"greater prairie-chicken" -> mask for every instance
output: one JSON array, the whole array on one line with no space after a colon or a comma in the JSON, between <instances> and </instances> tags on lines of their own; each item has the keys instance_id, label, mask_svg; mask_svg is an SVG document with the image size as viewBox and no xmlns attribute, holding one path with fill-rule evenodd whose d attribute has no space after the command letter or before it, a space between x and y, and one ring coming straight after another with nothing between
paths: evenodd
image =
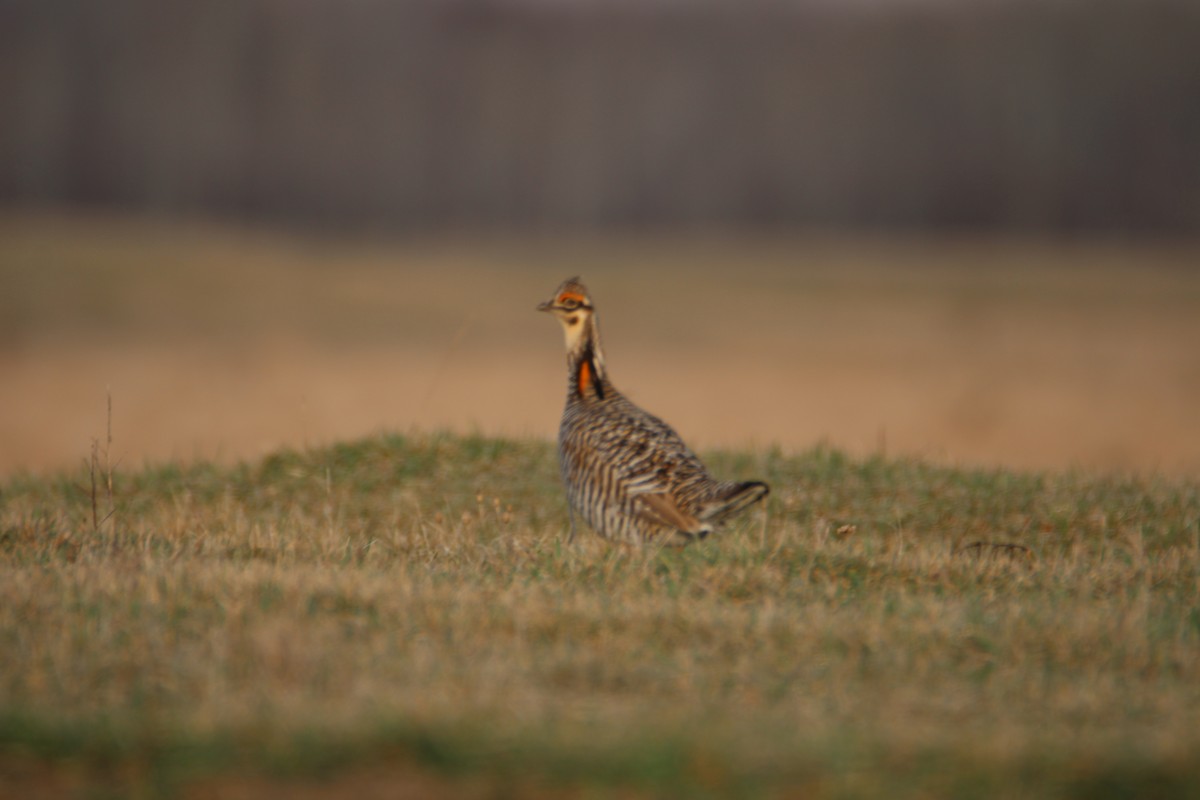
<instances>
[{"instance_id":1,"label":"greater prairie-chicken","mask_svg":"<svg viewBox=\"0 0 1200 800\"><path fill-rule=\"evenodd\" d=\"M707 535L722 522L766 496L769 490L765 483L716 481L671 427L625 398L608 379L593 303L585 287L575 278L566 281L537 309L553 313L562 325L566 337L569 389L558 438L560 470L572 512L572 537L576 512L601 536L611 540L632 543L653 542L680 546Z\"/></svg>"}]
</instances>

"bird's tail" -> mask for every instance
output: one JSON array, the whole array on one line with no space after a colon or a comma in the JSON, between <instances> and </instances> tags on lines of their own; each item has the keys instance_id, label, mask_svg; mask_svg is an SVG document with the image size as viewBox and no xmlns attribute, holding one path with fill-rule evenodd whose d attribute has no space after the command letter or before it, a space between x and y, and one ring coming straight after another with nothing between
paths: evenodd
<instances>
[{"instance_id":1,"label":"bird's tail","mask_svg":"<svg viewBox=\"0 0 1200 800\"><path fill-rule=\"evenodd\" d=\"M721 486L698 516L702 519L717 524L737 514L765 497L769 492L768 484L759 481L725 483Z\"/></svg>"}]
</instances>

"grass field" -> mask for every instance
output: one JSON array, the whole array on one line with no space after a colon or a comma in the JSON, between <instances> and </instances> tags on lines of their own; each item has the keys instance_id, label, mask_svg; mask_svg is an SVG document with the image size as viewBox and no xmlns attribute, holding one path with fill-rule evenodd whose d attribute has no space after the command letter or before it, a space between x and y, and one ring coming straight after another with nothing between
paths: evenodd
<instances>
[{"instance_id":1,"label":"grass field","mask_svg":"<svg viewBox=\"0 0 1200 800\"><path fill-rule=\"evenodd\" d=\"M171 463L110 471L101 436L96 468L11 477L0 489L0 796L361 797L416 796L1109 797L1185 797L1200 793L1200 489L1187 480L1099 478L1085 474L948 469L908 459L853 459L831 449L718 451L707 455L719 475L764 478L775 488L765 507L721 534L684 551L626 550L587 537L565 546L566 515L551 445L542 441L434 434L383 435L231 465Z\"/></svg>"},{"instance_id":2,"label":"grass field","mask_svg":"<svg viewBox=\"0 0 1200 800\"><path fill-rule=\"evenodd\" d=\"M765 796L828 797L1183 797L1200 795L1200 314L1200 247L748 237L511 240L495 237L377 242L140 220L3 214L0 225L0 798L25 797ZM551 444L563 397L561 333L533 308L565 277L578 272L595 292L613 380L705 452L720 477L769 480L769 502L727 531L683 552L610 548L590 535L566 546L566 511Z\"/></svg>"}]
</instances>

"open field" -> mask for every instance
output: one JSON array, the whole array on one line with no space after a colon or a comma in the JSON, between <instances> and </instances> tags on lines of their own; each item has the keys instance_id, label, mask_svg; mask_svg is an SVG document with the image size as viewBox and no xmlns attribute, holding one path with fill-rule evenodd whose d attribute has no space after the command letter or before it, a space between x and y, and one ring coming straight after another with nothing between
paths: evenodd
<instances>
[{"instance_id":1,"label":"open field","mask_svg":"<svg viewBox=\"0 0 1200 800\"><path fill-rule=\"evenodd\" d=\"M0 216L0 474L75 467L106 424L106 388L111 388L117 457L126 468L150 461L257 458L280 447L326 444L379 431L440 429L550 439L562 402L562 345L557 326L532 310L566 276L581 273L597 297L612 375L621 388L701 447L742 447L752 443L802 450L820 441L859 457L882 452L964 465L1094 469L1200 475L1200 269L1200 246L1132 246L941 240L881 240L727 236L605 239L465 237L379 242L108 218Z\"/></svg>"},{"instance_id":2,"label":"open field","mask_svg":"<svg viewBox=\"0 0 1200 800\"><path fill-rule=\"evenodd\" d=\"M1200 794L1200 314L1200 247L758 238L353 241L142 221L6 215L0 231L0 796L358 797L427 796L1179 797ZM769 480L774 490L764 508L704 544L676 553L610 548L590 537L565 547L566 512L551 449L563 392L561 334L533 308L562 278L579 272L595 292L614 381L707 452L718 475Z\"/></svg>"},{"instance_id":3,"label":"open field","mask_svg":"<svg viewBox=\"0 0 1200 800\"><path fill-rule=\"evenodd\" d=\"M227 466L205 462L116 470L110 488L101 446L95 491L88 469L12 478L0 489L0 796L95 796L96 792L179 797L597 796L1014 797L1185 797L1200 793L1200 489L1185 480L947 469L908 459L854 459L825 448L789 455L773 447L708 454L719 475L765 478L775 487L767 505L731 529L685 551L623 550L589 537L565 547L566 516L550 444L534 440L384 435Z\"/></svg>"}]
</instances>

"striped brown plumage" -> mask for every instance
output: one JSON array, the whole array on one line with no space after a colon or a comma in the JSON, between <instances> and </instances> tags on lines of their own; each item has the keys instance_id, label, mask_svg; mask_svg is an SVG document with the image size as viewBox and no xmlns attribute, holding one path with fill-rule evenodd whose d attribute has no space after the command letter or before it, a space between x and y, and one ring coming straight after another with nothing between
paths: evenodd
<instances>
[{"instance_id":1,"label":"striped brown plumage","mask_svg":"<svg viewBox=\"0 0 1200 800\"><path fill-rule=\"evenodd\" d=\"M572 514L572 534L576 512L602 537L618 542L684 545L708 534L724 521L763 498L770 491L764 482L714 481L702 463L669 425L633 404L614 387L608 377L592 300L578 278L566 280L539 310L553 313L563 326L567 344L568 392L558 438L560 468Z\"/></svg>"}]
</instances>

